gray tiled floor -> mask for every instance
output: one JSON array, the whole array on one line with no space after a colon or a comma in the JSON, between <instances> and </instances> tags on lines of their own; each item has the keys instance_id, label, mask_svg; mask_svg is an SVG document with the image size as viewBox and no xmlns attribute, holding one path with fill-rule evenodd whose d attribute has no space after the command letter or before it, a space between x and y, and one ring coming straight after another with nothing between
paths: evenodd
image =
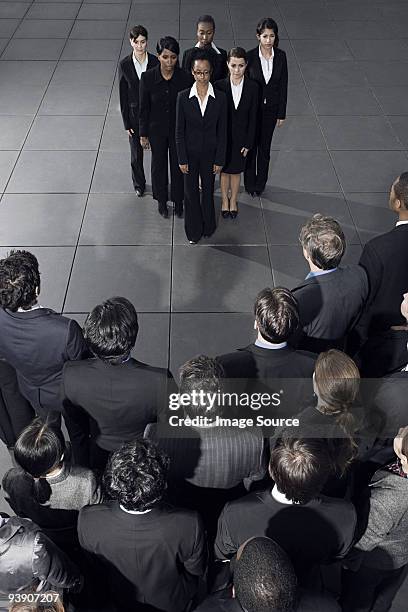
<instances>
[{"instance_id":1,"label":"gray tiled floor","mask_svg":"<svg viewBox=\"0 0 408 612\"><path fill-rule=\"evenodd\" d=\"M270 283L294 286L308 272L297 241L301 223L315 211L335 216L342 224L348 241L346 262L358 261L362 245L375 234L390 228L395 219L387 207L389 187L394 178L408 167L408 9L405 1L374 0L206 0L50 0L20 1L0 0L0 254L21 245L37 253L42 270L42 302L83 322L86 312L97 302L117 293L131 298L140 312L141 330L135 352L141 359L176 370L184 360L202 350L212 355L245 344L252 339L252 302L257 291ZM289 68L288 120L274 135L268 184L262 199L239 194L240 214L235 221L220 218L220 196L216 194L218 228L214 236L193 247L186 243L182 220L160 218L149 192L141 201L134 197L130 174L128 144L119 113L116 69L118 60L130 51L126 31L137 22L149 27L151 50L160 35L171 34L179 38L182 50L193 45L196 16L204 11L214 15L217 23L216 42L225 48L238 44L250 49L256 45L255 24L262 15L271 14L279 23L281 46L287 52ZM146 156L146 176L150 184L150 154ZM393 612L405 609L404 605L396 603ZM7 464L2 447L2 467Z\"/></svg>"}]
</instances>

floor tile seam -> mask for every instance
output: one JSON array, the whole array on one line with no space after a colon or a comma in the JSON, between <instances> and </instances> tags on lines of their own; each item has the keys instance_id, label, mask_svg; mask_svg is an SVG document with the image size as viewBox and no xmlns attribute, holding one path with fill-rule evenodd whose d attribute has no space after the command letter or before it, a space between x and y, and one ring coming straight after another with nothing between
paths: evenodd
<instances>
[{"instance_id":1,"label":"floor tile seam","mask_svg":"<svg viewBox=\"0 0 408 612\"><path fill-rule=\"evenodd\" d=\"M35 2L35 0L30 0L30 4L24 14L21 18L16 18L18 19L18 23L11 36L7 37L9 38L8 42L0 54L0 62L2 58L2 57L10 43L13 39L15 34L16 33L28 12L31 8ZM9 19L13 19L15 18L11 18Z\"/></svg>"},{"instance_id":2,"label":"floor tile seam","mask_svg":"<svg viewBox=\"0 0 408 612\"><path fill-rule=\"evenodd\" d=\"M406 145L402 142L397 132L393 127L389 117L398 116L406 116L404 115L390 115L386 114L385 110L378 97L375 92L375 86L368 82L368 88L371 94L379 106L383 111L383 115L390 129L392 134L396 137L397 141L403 145L403 150L408 150L408 144Z\"/></svg>"},{"instance_id":3,"label":"floor tile seam","mask_svg":"<svg viewBox=\"0 0 408 612\"><path fill-rule=\"evenodd\" d=\"M4 192L6 192L10 182L19 160L20 159L26 143L35 121L38 115L39 110L48 91L51 82L56 72L57 68L59 64L59 60L65 48L71 32L75 23L74 19L70 30L66 38L58 59L55 63L54 69L53 69L47 84L44 89L44 91L40 100L36 112L32 115L32 120L29 127L24 139L18 155L7 180L4 188ZM84 0L82 0L78 10L79 11L82 5ZM32 0L31 4L29 8L33 5L35 0ZM13 35L14 37L15 31Z\"/></svg>"},{"instance_id":4,"label":"floor tile seam","mask_svg":"<svg viewBox=\"0 0 408 612\"><path fill-rule=\"evenodd\" d=\"M328 142L318 115L317 110L312 98L297 55L291 37L289 37L289 43L298 66L306 93L314 115L315 120L317 124L326 147L326 151L331 163L332 168L335 175L347 209L350 214L350 209L345 196L345 192L336 167L331 150L329 148ZM356 234L360 241L361 245L362 245L360 237L357 231L357 228L354 222L354 218L350 217L353 224Z\"/></svg>"},{"instance_id":5,"label":"floor tile seam","mask_svg":"<svg viewBox=\"0 0 408 612\"><path fill-rule=\"evenodd\" d=\"M108 99L98 146L90 178L88 190L85 204L78 232L77 240L73 255L63 298L61 311L63 312L65 307L73 271L80 241L83 226L87 210L89 199L92 192L92 185L94 178L96 169L104 131L107 121L108 111L115 85L116 73L119 65L121 49L120 49L117 57L115 71L112 82ZM68 42L71 33L77 20L75 19L63 49L64 50ZM128 8L128 12L126 21L128 21L132 5L131 3ZM82 0L81 4L79 8L78 14L85 2Z\"/></svg>"}]
</instances>

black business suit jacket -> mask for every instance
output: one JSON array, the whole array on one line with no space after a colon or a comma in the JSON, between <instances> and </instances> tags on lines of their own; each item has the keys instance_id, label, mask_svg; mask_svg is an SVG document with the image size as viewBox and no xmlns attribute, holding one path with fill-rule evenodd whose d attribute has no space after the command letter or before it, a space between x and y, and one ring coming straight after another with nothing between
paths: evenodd
<instances>
[{"instance_id":1,"label":"black business suit jacket","mask_svg":"<svg viewBox=\"0 0 408 612\"><path fill-rule=\"evenodd\" d=\"M302 405L310 400L313 394L312 378L317 355L306 351L296 350L289 346L279 349L268 349L251 344L246 347L231 353L218 356L217 359L223 367L226 378L230 379L232 386L239 386L237 379L248 379L245 387L253 392L279 392L283 391L279 407L264 408L261 412L268 413L267 416L276 416L285 414L293 416ZM299 379L294 385L292 379Z\"/></svg>"},{"instance_id":2,"label":"black business suit jacket","mask_svg":"<svg viewBox=\"0 0 408 612\"><path fill-rule=\"evenodd\" d=\"M244 76L244 80L241 98L237 110L233 101L230 78L228 77L215 83L215 87L226 94L228 109L228 140L239 143L240 148L252 149L255 139L257 120L257 112L259 91L256 83Z\"/></svg>"},{"instance_id":3,"label":"black business suit jacket","mask_svg":"<svg viewBox=\"0 0 408 612\"><path fill-rule=\"evenodd\" d=\"M105 571L98 572L99 584L105 584L111 591L118 610L141 610L175 612L181 612L196 592L198 577L203 575L206 567L206 548L204 531L198 515L192 511L174 508L166 504L158 504L146 514L135 515L123 511L117 502L84 507L79 513L78 530L80 545L87 551L96 555L105 564Z\"/></svg>"},{"instance_id":4,"label":"black business suit jacket","mask_svg":"<svg viewBox=\"0 0 408 612\"><path fill-rule=\"evenodd\" d=\"M260 108L262 112L278 119L285 119L286 115L288 76L288 72L286 55L284 51L278 48L274 48L273 68L271 77L268 83L266 83L263 74L261 63L259 56L259 46L247 52L248 65L247 68L247 73L250 78L258 83Z\"/></svg>"},{"instance_id":5,"label":"black business suit jacket","mask_svg":"<svg viewBox=\"0 0 408 612\"><path fill-rule=\"evenodd\" d=\"M0 308L0 357L4 358L16 371L19 386L22 393L38 414L45 416L51 410L62 411L60 389L63 366L66 361L79 360L87 356L88 351L81 329L76 321L60 315L48 308L41 308L25 312L14 312Z\"/></svg>"},{"instance_id":6,"label":"black business suit jacket","mask_svg":"<svg viewBox=\"0 0 408 612\"><path fill-rule=\"evenodd\" d=\"M400 306L404 295L408 290L408 223L394 227L391 231L376 237L369 241L365 246L359 262L366 272L369 280L370 291L367 305L358 327L363 338L388 329L392 326L401 325L405 323L400 311Z\"/></svg>"},{"instance_id":7,"label":"black business suit jacket","mask_svg":"<svg viewBox=\"0 0 408 612\"><path fill-rule=\"evenodd\" d=\"M176 67L172 78L168 81L163 78L161 74L160 66L156 66L151 72L145 72L142 76L139 93L140 101L140 113L139 132L141 136L147 136L154 135L159 136L174 135L176 119L176 106L177 96L179 92L189 87L191 82L187 74L180 68Z\"/></svg>"},{"instance_id":8,"label":"black business suit jacket","mask_svg":"<svg viewBox=\"0 0 408 612\"><path fill-rule=\"evenodd\" d=\"M27 401L22 395L18 387L16 372L7 362L0 360L0 438L6 445L10 447L14 446L17 439L23 429L30 424L35 415L33 409Z\"/></svg>"},{"instance_id":9,"label":"black business suit jacket","mask_svg":"<svg viewBox=\"0 0 408 612\"><path fill-rule=\"evenodd\" d=\"M171 375L167 370L150 366L131 358L122 364L112 365L94 358L78 362L70 362L65 364L62 383L62 393L65 410L74 420L80 411L85 411L97 424L97 442L100 447L109 451L115 450L123 443L142 436L148 423L156 422L158 411L168 405L168 387Z\"/></svg>"},{"instance_id":10,"label":"black business suit jacket","mask_svg":"<svg viewBox=\"0 0 408 612\"><path fill-rule=\"evenodd\" d=\"M119 67L119 91L121 112L125 130L133 129L137 135L139 126L139 78L135 69L133 61L133 53L121 60ZM158 58L148 52L148 57L147 72L159 64Z\"/></svg>"},{"instance_id":11,"label":"black business suit jacket","mask_svg":"<svg viewBox=\"0 0 408 612\"><path fill-rule=\"evenodd\" d=\"M227 52L223 49L217 47L220 52L219 54L211 47L205 50L210 57L213 69L211 77L211 82L215 83L218 80L225 78L228 72L227 65ZM194 81L191 71L192 71L192 63L194 55L199 49L198 47L192 47L184 52L182 60L182 68L189 76L191 85Z\"/></svg>"},{"instance_id":12,"label":"black business suit jacket","mask_svg":"<svg viewBox=\"0 0 408 612\"><path fill-rule=\"evenodd\" d=\"M300 324L303 329L303 333L298 335L294 341L299 347L308 350L318 353L333 348L343 349L346 337L356 324L361 314L368 295L368 283L367 276L361 266L349 266L339 267L333 272L308 278L292 291L298 302L300 319Z\"/></svg>"},{"instance_id":13,"label":"black business suit jacket","mask_svg":"<svg viewBox=\"0 0 408 612\"><path fill-rule=\"evenodd\" d=\"M225 162L227 139L227 103L225 94L218 90L214 89L215 99L210 94L204 116L202 116L198 100L195 96L190 98L190 88L179 93L177 100L176 125L176 143L178 159L180 165L188 164L189 156L211 160L213 164L223 166Z\"/></svg>"}]
</instances>

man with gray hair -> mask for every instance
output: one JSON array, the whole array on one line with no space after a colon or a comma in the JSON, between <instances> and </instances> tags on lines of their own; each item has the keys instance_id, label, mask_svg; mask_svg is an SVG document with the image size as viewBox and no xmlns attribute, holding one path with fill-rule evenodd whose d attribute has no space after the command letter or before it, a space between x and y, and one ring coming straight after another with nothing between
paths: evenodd
<instances>
[{"instance_id":1,"label":"man with gray hair","mask_svg":"<svg viewBox=\"0 0 408 612\"><path fill-rule=\"evenodd\" d=\"M298 347L318 353L333 348L344 349L346 337L355 326L360 316L369 291L367 275L361 267L356 265L340 266L346 247L345 236L339 223L332 217L315 214L301 228L299 240L303 249L303 254L309 265L310 271L302 284L291 291L298 301L301 331L294 340Z\"/></svg>"}]
</instances>

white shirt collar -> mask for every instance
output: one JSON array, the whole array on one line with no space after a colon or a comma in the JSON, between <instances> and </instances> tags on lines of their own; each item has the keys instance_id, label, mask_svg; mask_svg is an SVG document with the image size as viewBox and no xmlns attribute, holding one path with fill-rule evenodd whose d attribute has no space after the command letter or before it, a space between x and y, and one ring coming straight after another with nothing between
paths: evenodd
<instances>
[{"instance_id":1,"label":"white shirt collar","mask_svg":"<svg viewBox=\"0 0 408 612\"><path fill-rule=\"evenodd\" d=\"M150 509L143 511L134 511L128 510L125 508L120 504L120 509L127 513L137 515L142 515L151 512L151 509Z\"/></svg>"},{"instance_id":2,"label":"white shirt collar","mask_svg":"<svg viewBox=\"0 0 408 612\"><path fill-rule=\"evenodd\" d=\"M287 498L284 494L280 492L275 484L271 492L271 494L274 499L280 503L288 505L293 505L293 502Z\"/></svg>"},{"instance_id":3,"label":"white shirt collar","mask_svg":"<svg viewBox=\"0 0 408 612\"><path fill-rule=\"evenodd\" d=\"M231 77L230 79L231 91L235 109L237 109L238 106L241 98L243 89L244 77L242 77L241 81L237 86L233 83Z\"/></svg>"},{"instance_id":4,"label":"white shirt collar","mask_svg":"<svg viewBox=\"0 0 408 612\"><path fill-rule=\"evenodd\" d=\"M213 41L211 44L212 49L218 54L222 54L221 53L214 43ZM200 47L200 43L198 43L194 46L196 47Z\"/></svg>"},{"instance_id":5,"label":"white shirt collar","mask_svg":"<svg viewBox=\"0 0 408 612\"><path fill-rule=\"evenodd\" d=\"M211 83L208 84L208 87L207 94L203 101L202 102L198 94L197 90L196 81L191 88L189 96L189 98L196 97L199 103L200 108L202 116L204 116L208 101L210 94L215 99L215 95L213 87Z\"/></svg>"},{"instance_id":6,"label":"white shirt collar","mask_svg":"<svg viewBox=\"0 0 408 612\"><path fill-rule=\"evenodd\" d=\"M262 55L261 51L261 47L259 45L259 56L261 64L261 66L264 78L266 83L268 83L272 75L273 68L274 52L273 47L272 50L271 58L267 59Z\"/></svg>"},{"instance_id":7,"label":"white shirt collar","mask_svg":"<svg viewBox=\"0 0 408 612\"><path fill-rule=\"evenodd\" d=\"M147 70L148 59L148 55L146 51L146 56L144 62L140 63L135 56L133 52L132 54L132 58L135 69L139 79L141 78L141 74Z\"/></svg>"},{"instance_id":8,"label":"white shirt collar","mask_svg":"<svg viewBox=\"0 0 408 612\"><path fill-rule=\"evenodd\" d=\"M22 313L26 312L30 312L35 310L45 308L39 304L35 304L35 305L28 309L24 309L20 308L17 309L17 312L22 312Z\"/></svg>"},{"instance_id":9,"label":"white shirt collar","mask_svg":"<svg viewBox=\"0 0 408 612\"><path fill-rule=\"evenodd\" d=\"M408 224L408 220L404 220L406 221L398 221L396 224L396 226L407 224Z\"/></svg>"}]
</instances>

